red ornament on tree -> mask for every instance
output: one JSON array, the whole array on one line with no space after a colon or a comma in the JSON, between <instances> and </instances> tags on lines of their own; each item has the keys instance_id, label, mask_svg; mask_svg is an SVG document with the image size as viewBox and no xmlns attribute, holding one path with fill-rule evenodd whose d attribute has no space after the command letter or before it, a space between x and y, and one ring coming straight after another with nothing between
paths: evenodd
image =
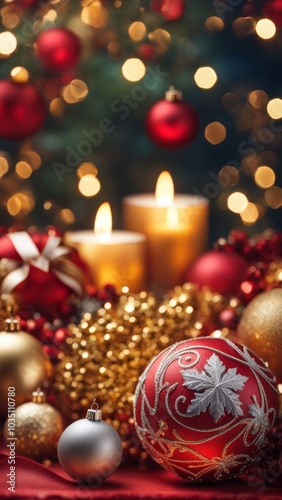
<instances>
[{"instance_id":1,"label":"red ornament on tree","mask_svg":"<svg viewBox=\"0 0 282 500\"><path fill-rule=\"evenodd\" d=\"M156 11L161 13L164 18L165 19L169 21L177 20L178 19L183 15L185 8L185 4L184 0L151 0L150 6L152 10Z\"/></svg>"},{"instance_id":2,"label":"red ornament on tree","mask_svg":"<svg viewBox=\"0 0 282 500\"><path fill-rule=\"evenodd\" d=\"M239 475L261 446L267 433L274 423L279 407L279 400L275 378L263 362L251 351L228 340L204 337L196 339L191 339L174 344L155 357L141 376L135 393L134 416L137 433L144 447L154 460L167 469L190 481L197 482L221 481Z\"/></svg>"},{"instance_id":3,"label":"red ornament on tree","mask_svg":"<svg viewBox=\"0 0 282 500\"><path fill-rule=\"evenodd\" d=\"M211 290L226 296L235 295L237 294L245 277L248 265L246 260L240 255L234 252L226 253L222 251L211 250L205 253L196 260L189 269L186 277L188 282L195 283L201 287L206 286Z\"/></svg>"},{"instance_id":4,"label":"red ornament on tree","mask_svg":"<svg viewBox=\"0 0 282 500\"><path fill-rule=\"evenodd\" d=\"M146 131L151 140L158 146L173 149L183 147L192 142L197 134L199 126L199 121L197 113L192 106L182 100L182 93L172 87L166 92L165 99L154 104L147 114L145 121L145 125Z\"/></svg>"},{"instance_id":5,"label":"red ornament on tree","mask_svg":"<svg viewBox=\"0 0 282 500\"><path fill-rule=\"evenodd\" d=\"M28 137L37 131L44 123L46 116L46 104L41 94L36 87L29 83L20 83L7 80L2 80L0 83L0 138L12 140L19 140Z\"/></svg>"},{"instance_id":6,"label":"red ornament on tree","mask_svg":"<svg viewBox=\"0 0 282 500\"><path fill-rule=\"evenodd\" d=\"M264 3L262 12L264 17L269 19L273 21L277 27L281 28L282 26L282 0L268 0Z\"/></svg>"},{"instance_id":7,"label":"red ornament on tree","mask_svg":"<svg viewBox=\"0 0 282 500\"><path fill-rule=\"evenodd\" d=\"M61 72L66 71L74 67L78 61L80 55L81 49L80 41L74 33L65 28L52 28L40 33L36 41L35 49L36 54L42 65L47 71Z\"/></svg>"}]
</instances>

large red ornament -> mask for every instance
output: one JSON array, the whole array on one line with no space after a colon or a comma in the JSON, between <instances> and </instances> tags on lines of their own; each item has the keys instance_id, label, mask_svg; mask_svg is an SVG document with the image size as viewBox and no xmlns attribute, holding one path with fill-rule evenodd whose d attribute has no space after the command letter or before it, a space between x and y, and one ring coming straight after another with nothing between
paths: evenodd
<instances>
[{"instance_id":1,"label":"large red ornament","mask_svg":"<svg viewBox=\"0 0 282 500\"><path fill-rule=\"evenodd\" d=\"M36 87L29 83L19 83L7 80L0 80L0 138L12 140L20 140L28 137L38 131L45 121L46 115L46 104L41 94Z\"/></svg>"},{"instance_id":2,"label":"large red ornament","mask_svg":"<svg viewBox=\"0 0 282 500\"><path fill-rule=\"evenodd\" d=\"M282 0L266 0L263 7L263 16L273 21L277 27L281 28L282 26Z\"/></svg>"},{"instance_id":3,"label":"large red ornament","mask_svg":"<svg viewBox=\"0 0 282 500\"><path fill-rule=\"evenodd\" d=\"M45 31L41 32L37 38L35 48L36 53L43 67L47 70L53 72L61 72L66 71L74 67L78 61L80 55L81 49L80 41L74 33L65 28L53 28Z\"/></svg>"},{"instance_id":4,"label":"large red ornament","mask_svg":"<svg viewBox=\"0 0 282 500\"><path fill-rule=\"evenodd\" d=\"M187 103L181 100L182 96L180 92L171 87L164 99L154 104L146 115L145 124L146 131L151 140L158 146L172 149L182 147L192 142L197 134L199 126L199 120L196 111Z\"/></svg>"},{"instance_id":5,"label":"large red ornament","mask_svg":"<svg viewBox=\"0 0 282 500\"><path fill-rule=\"evenodd\" d=\"M47 318L60 316L61 307L73 296L82 296L85 290L87 271L86 267L75 250L62 246L60 237L37 233L30 235L24 231L6 234L0 238L0 257L3 277L0 288L1 293L12 293L20 307L26 308L32 312L37 311L44 314Z\"/></svg>"},{"instance_id":6,"label":"large red ornament","mask_svg":"<svg viewBox=\"0 0 282 500\"><path fill-rule=\"evenodd\" d=\"M185 10L185 4L184 0L151 0L150 5L151 9L155 11L160 12L164 18L165 19L169 21L173 21L179 19L183 14Z\"/></svg>"},{"instance_id":7,"label":"large red ornament","mask_svg":"<svg viewBox=\"0 0 282 500\"><path fill-rule=\"evenodd\" d=\"M236 295L239 291L240 286L245 277L248 265L246 260L240 255L234 252L227 253L220 251L212 250L205 253L194 262L188 271L186 277L187 281L197 284L201 287L206 286L211 290L226 296Z\"/></svg>"},{"instance_id":8,"label":"large red ornament","mask_svg":"<svg viewBox=\"0 0 282 500\"><path fill-rule=\"evenodd\" d=\"M173 345L154 358L140 378L135 394L134 415L137 433L144 447L154 460L167 469L190 481L221 481L238 475L253 457L262 444L266 434L273 424L279 409L279 401L275 378L262 361L251 351L228 340L206 337L183 341Z\"/></svg>"}]
</instances>

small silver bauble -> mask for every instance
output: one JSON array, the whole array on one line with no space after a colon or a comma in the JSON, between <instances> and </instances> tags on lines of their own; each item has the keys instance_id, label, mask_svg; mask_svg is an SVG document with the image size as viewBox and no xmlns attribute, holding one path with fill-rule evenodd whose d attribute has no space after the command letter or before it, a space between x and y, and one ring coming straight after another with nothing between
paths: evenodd
<instances>
[{"instance_id":1,"label":"small silver bauble","mask_svg":"<svg viewBox=\"0 0 282 500\"><path fill-rule=\"evenodd\" d=\"M58 445L58 457L61 467L73 478L79 482L85 483L89 486L99 486L106 479L113 474L121 463L123 451L121 439L114 428L102 420L102 413L94 399L94 402L88 411L85 419L81 419L69 425L61 435ZM91 409L94 403L98 407Z\"/></svg>"}]
</instances>

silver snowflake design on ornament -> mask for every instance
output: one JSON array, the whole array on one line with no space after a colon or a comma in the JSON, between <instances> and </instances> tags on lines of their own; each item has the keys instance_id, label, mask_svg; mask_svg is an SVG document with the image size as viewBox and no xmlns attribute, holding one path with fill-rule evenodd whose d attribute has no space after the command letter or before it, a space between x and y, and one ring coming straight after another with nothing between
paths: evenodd
<instances>
[{"instance_id":1,"label":"silver snowflake design on ornament","mask_svg":"<svg viewBox=\"0 0 282 500\"><path fill-rule=\"evenodd\" d=\"M226 372L226 367L217 355L213 354L207 361L201 373L195 369L188 369L181 372L184 379L183 385L189 389L195 391L195 398L191 400L191 405L188 406L187 411L188 416L196 416L208 409L212 418L216 422L227 412L235 417L243 415L240 398L236 392L243 389L248 377L236 373L238 368L229 368Z\"/></svg>"}]
</instances>

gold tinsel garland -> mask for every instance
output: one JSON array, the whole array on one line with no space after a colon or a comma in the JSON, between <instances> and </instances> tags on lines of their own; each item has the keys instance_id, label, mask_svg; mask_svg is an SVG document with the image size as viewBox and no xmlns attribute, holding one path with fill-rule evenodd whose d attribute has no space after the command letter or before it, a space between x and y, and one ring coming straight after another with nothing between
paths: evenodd
<instances>
[{"instance_id":1,"label":"gold tinsel garland","mask_svg":"<svg viewBox=\"0 0 282 500\"><path fill-rule=\"evenodd\" d=\"M159 301L153 293L142 292L139 294L123 293L116 305L107 303L93 315L85 313L80 323L70 325L70 335L60 361L56 368L52 389L58 409L71 420L85 417L85 413L95 396L105 418L114 426L121 436L126 452L140 459L146 454L142 451L134 429L133 418L133 399L138 378L153 357L167 347L181 340L209 334L220 327L219 314L227 308L234 310L234 315L238 316L241 309L240 302L235 298L229 299L207 290L198 290L193 284L187 284L176 289ZM228 335L231 331L221 327L221 333Z\"/></svg>"}]
</instances>

